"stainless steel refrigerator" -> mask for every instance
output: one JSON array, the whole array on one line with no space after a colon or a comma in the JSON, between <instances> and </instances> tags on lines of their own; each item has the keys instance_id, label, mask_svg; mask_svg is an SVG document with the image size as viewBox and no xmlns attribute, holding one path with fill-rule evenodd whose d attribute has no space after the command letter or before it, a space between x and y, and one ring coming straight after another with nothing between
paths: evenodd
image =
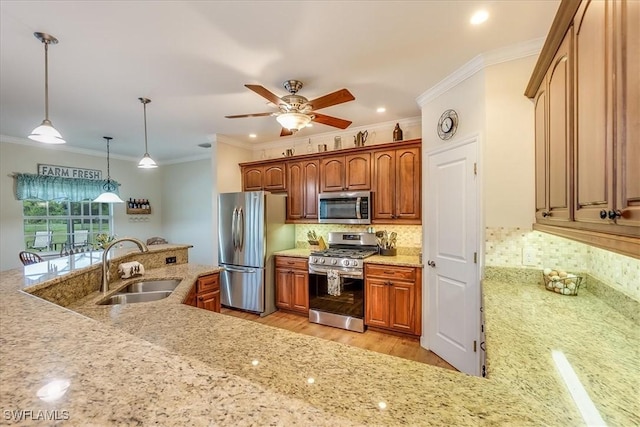
<instances>
[{"instance_id":1,"label":"stainless steel refrigerator","mask_svg":"<svg viewBox=\"0 0 640 427\"><path fill-rule=\"evenodd\" d=\"M219 195L219 266L223 268L221 275L221 305L259 313L264 316L276 311L275 302L274 266L273 251L295 248L295 235L294 224L285 224L286 214L286 196L262 191L225 193Z\"/></svg>"}]
</instances>

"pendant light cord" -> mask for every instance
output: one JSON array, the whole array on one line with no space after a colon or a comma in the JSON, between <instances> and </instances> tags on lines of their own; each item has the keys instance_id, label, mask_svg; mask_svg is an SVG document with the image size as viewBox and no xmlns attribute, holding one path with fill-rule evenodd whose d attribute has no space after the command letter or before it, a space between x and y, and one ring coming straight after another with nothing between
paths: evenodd
<instances>
[{"instance_id":1,"label":"pendant light cord","mask_svg":"<svg viewBox=\"0 0 640 427\"><path fill-rule=\"evenodd\" d=\"M48 83L48 49L49 41L45 39L44 43L45 49L45 119L48 123L49 119L49 112Z\"/></svg>"},{"instance_id":2,"label":"pendant light cord","mask_svg":"<svg viewBox=\"0 0 640 427\"><path fill-rule=\"evenodd\" d=\"M143 102L144 119L144 123L145 143L145 155L149 156L148 155L147 136L147 127L146 108L147 102Z\"/></svg>"}]
</instances>

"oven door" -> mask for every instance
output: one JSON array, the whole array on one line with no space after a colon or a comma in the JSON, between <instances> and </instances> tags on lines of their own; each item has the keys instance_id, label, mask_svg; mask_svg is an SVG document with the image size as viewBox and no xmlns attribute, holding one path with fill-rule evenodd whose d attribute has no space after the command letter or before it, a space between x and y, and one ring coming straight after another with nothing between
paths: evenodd
<instances>
[{"instance_id":1,"label":"oven door","mask_svg":"<svg viewBox=\"0 0 640 427\"><path fill-rule=\"evenodd\" d=\"M340 275L340 295L329 295L328 290L327 275L317 270L312 270L310 266L309 283L309 309L317 311L336 314L337 315L362 319L364 318L364 281L361 271L359 275L345 273Z\"/></svg>"}]
</instances>

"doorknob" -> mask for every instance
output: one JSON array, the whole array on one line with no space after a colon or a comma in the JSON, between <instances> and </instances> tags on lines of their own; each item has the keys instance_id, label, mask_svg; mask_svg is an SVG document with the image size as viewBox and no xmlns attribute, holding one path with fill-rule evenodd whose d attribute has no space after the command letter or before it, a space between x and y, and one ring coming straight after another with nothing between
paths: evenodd
<instances>
[{"instance_id":1,"label":"doorknob","mask_svg":"<svg viewBox=\"0 0 640 427\"><path fill-rule=\"evenodd\" d=\"M427 263L427 265L433 268L435 268L436 264L434 261L429 260Z\"/></svg>"}]
</instances>

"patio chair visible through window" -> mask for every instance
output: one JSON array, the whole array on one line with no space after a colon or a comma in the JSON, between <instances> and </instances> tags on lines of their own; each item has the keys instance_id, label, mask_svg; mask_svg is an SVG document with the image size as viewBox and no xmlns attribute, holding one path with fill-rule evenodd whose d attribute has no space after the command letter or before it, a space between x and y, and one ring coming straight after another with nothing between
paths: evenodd
<instances>
[{"instance_id":1,"label":"patio chair visible through window","mask_svg":"<svg viewBox=\"0 0 640 427\"><path fill-rule=\"evenodd\" d=\"M41 250L45 249L49 249L51 245L52 231L35 231L35 238L31 248Z\"/></svg>"},{"instance_id":2,"label":"patio chair visible through window","mask_svg":"<svg viewBox=\"0 0 640 427\"><path fill-rule=\"evenodd\" d=\"M78 230L74 232L73 239L73 247L83 247L88 245L88 230Z\"/></svg>"}]
</instances>

